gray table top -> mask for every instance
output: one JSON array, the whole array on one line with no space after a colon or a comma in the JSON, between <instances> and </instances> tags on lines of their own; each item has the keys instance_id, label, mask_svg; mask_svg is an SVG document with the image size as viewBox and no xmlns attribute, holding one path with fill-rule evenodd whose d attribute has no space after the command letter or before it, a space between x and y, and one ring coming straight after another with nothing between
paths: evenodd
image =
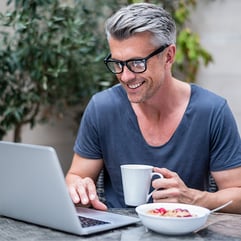
<instances>
[{"instance_id":1,"label":"gray table top","mask_svg":"<svg viewBox=\"0 0 241 241\"><path fill-rule=\"evenodd\" d=\"M143 240L157 241L164 240L176 241L179 240L192 240L196 241L203 240L219 240L217 241L227 240L232 241L241 240L241 215L218 213L214 213L209 216L207 224L203 229L197 232L183 236L167 236L146 230L144 226L140 223L135 224L130 226L117 229L89 236L82 237L34 225L0 216L0 240L8 241L12 240L35 241L43 240L60 241L87 240L91 241L93 240L97 241L99 240L104 241L123 240ZM110 211L131 216L136 216L135 209L113 209Z\"/></svg>"}]
</instances>

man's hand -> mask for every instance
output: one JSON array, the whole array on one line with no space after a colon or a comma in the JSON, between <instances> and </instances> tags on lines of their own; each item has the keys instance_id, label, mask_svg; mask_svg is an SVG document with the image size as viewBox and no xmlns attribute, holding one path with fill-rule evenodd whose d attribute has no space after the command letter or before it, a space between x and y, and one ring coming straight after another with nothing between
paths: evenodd
<instances>
[{"instance_id":1,"label":"man's hand","mask_svg":"<svg viewBox=\"0 0 241 241\"><path fill-rule=\"evenodd\" d=\"M84 206L93 206L93 208L101 210L107 210L107 209L106 205L99 200L96 190L96 188L95 184L91 178L85 177L87 178L82 178L77 175L71 174L66 180L67 185L68 187L69 193L72 199L75 204L81 203Z\"/></svg>"},{"instance_id":2,"label":"man's hand","mask_svg":"<svg viewBox=\"0 0 241 241\"><path fill-rule=\"evenodd\" d=\"M194 204L195 202L195 197L193 192L194 190L187 187L178 175L178 174L169 170L165 168L159 168L155 167L153 172L157 172L162 174L164 178L160 178L156 179L152 182L152 186L157 190L152 194L153 200L153 202L172 202L179 203Z\"/></svg>"}]
</instances>

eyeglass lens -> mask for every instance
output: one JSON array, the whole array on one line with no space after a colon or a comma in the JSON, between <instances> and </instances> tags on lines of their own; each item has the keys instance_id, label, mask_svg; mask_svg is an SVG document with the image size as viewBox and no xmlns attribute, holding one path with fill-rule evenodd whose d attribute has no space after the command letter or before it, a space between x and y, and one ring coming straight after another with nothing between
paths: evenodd
<instances>
[{"instance_id":1,"label":"eyeglass lens","mask_svg":"<svg viewBox=\"0 0 241 241\"><path fill-rule=\"evenodd\" d=\"M135 73L140 73L145 71L146 69L146 63L145 59L141 60L130 60L125 62L113 61L107 62L107 65L111 72L116 73L121 73L123 71L123 67L126 66L131 71Z\"/></svg>"},{"instance_id":2,"label":"eyeglass lens","mask_svg":"<svg viewBox=\"0 0 241 241\"><path fill-rule=\"evenodd\" d=\"M168 45L165 45L160 47L147 56L147 57L139 59L131 59L126 61L122 61L111 59L111 54L108 55L104 60L105 63L107 67L112 73L117 74L122 73L125 65L130 71L131 71L135 73L141 73L145 71L146 71L147 66L146 65L147 60L152 57L162 52Z\"/></svg>"}]
</instances>

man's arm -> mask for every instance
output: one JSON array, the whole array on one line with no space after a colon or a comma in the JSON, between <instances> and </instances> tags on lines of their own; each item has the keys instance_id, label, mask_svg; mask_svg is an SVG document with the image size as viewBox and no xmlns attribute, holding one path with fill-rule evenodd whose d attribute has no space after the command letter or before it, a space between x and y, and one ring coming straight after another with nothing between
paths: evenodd
<instances>
[{"instance_id":1,"label":"man's arm","mask_svg":"<svg viewBox=\"0 0 241 241\"><path fill-rule=\"evenodd\" d=\"M165 177L162 179L157 179L153 181L153 187L158 190L153 193L153 198L154 202L177 202L190 204L197 205L205 207L209 209L213 209L224 204L232 199L233 202L229 205L221 210L221 211L225 212L241 214L241 167L239 167L223 171L212 172L213 178L214 178L219 190L213 193L194 189L188 188L176 173L169 170L165 168L154 168L154 172L159 172ZM195 175L195 173L192 174Z\"/></svg>"},{"instance_id":2,"label":"man's arm","mask_svg":"<svg viewBox=\"0 0 241 241\"><path fill-rule=\"evenodd\" d=\"M235 168L227 170L215 172L212 172L212 175L218 187L219 191L217 193L216 191L215 203L222 204L226 202L226 201L233 200L233 203L221 211L231 212L232 213L237 213L241 214L241 167L237 167L239 168ZM211 207L214 208L216 207Z\"/></svg>"},{"instance_id":3,"label":"man's arm","mask_svg":"<svg viewBox=\"0 0 241 241\"><path fill-rule=\"evenodd\" d=\"M70 195L74 203L80 203L83 205L92 205L95 209L105 210L108 208L103 203L99 201L96 190L96 186L95 184L97 180L98 176L100 172L103 167L103 160L99 159L98 160L94 159L81 158L78 154L74 154L71 166L66 176L66 181Z\"/></svg>"}]
</instances>

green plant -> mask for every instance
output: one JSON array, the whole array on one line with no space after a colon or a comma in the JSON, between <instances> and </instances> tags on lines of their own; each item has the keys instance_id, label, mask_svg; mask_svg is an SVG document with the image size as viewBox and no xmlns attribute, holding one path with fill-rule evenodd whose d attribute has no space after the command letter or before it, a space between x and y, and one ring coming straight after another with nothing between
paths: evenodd
<instances>
[{"instance_id":1,"label":"green plant","mask_svg":"<svg viewBox=\"0 0 241 241\"><path fill-rule=\"evenodd\" d=\"M108 80L110 78L102 67L102 60L106 52L103 41L99 37L98 31L96 31L95 21L96 17L94 12L88 11L84 4L73 2L73 5L63 5L57 0L48 1L44 0L15 0L15 5L14 9L5 13L0 15L1 26L5 28L1 31L0 58L0 140L10 130L14 128L14 141L21 141L21 129L24 124L30 124L33 128L37 122L47 120L51 115L53 111L60 117L65 109L77 103L84 107L90 95L94 92L101 89L102 80ZM7 2L12 4L11 0ZM93 28L92 32L88 30Z\"/></svg>"},{"instance_id":2,"label":"green plant","mask_svg":"<svg viewBox=\"0 0 241 241\"><path fill-rule=\"evenodd\" d=\"M103 20L121 6L129 3L141 1L119 0L98 0L98 4L95 0L70 1L66 4L62 4L67 1L53 0L8 0L7 4L12 5L10 9L4 13L0 13L0 131L0 140L11 130L14 130L14 141L21 141L21 130L23 125L28 124L33 128L37 123L49 120L53 114L59 117L64 116L64 110L77 105L76 118L78 123L87 102L92 94L115 83L115 79L106 69L103 63L103 59L108 52L103 27ZM207 64L212 60L211 56L200 44L198 35L186 26L189 18L190 8L195 6L196 0L161 0L157 1L145 1L162 4L164 8L171 12L177 24L177 52L176 61L173 70L176 75L182 75L183 81L194 82L197 71L201 61Z\"/></svg>"}]
</instances>

